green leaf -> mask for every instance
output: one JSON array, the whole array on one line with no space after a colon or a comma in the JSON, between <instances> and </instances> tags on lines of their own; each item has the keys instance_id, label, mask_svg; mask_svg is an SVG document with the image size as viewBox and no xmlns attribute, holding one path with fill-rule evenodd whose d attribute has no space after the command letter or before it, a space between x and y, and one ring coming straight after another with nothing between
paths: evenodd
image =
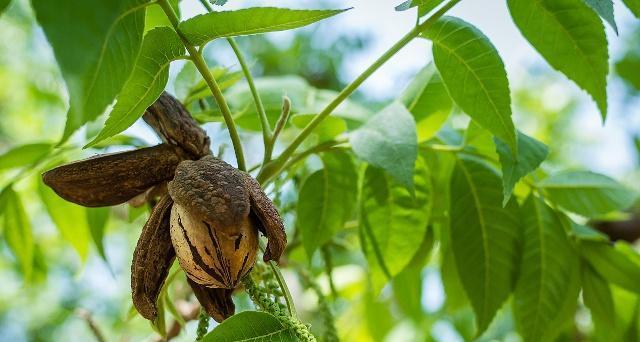
<instances>
[{"instance_id":1,"label":"green leaf","mask_svg":"<svg viewBox=\"0 0 640 342\"><path fill-rule=\"evenodd\" d=\"M613 1L611 0L584 0L600 17L608 22L618 35L618 29L615 21Z\"/></svg>"},{"instance_id":2,"label":"green leaf","mask_svg":"<svg viewBox=\"0 0 640 342\"><path fill-rule=\"evenodd\" d=\"M218 6L222 6L226 4L227 2L227 0L210 0L211 3Z\"/></svg>"},{"instance_id":3,"label":"green leaf","mask_svg":"<svg viewBox=\"0 0 640 342\"><path fill-rule=\"evenodd\" d=\"M70 102L66 125L62 140L63 143L82 125L97 118L114 99L130 76L140 49L144 27L146 0L79 1L71 0L52 1L48 0L33 0L32 4L38 21L42 27L52 47L69 92Z\"/></svg>"},{"instance_id":4,"label":"green leaf","mask_svg":"<svg viewBox=\"0 0 640 342\"><path fill-rule=\"evenodd\" d=\"M472 25L460 19L451 17L442 17L423 34L433 42L433 58L448 91L452 98L462 109L466 113L482 126L507 143L514 153L517 151L515 130L511 117L511 103L509 85L504 65L497 51L486 36Z\"/></svg>"},{"instance_id":5,"label":"green leaf","mask_svg":"<svg viewBox=\"0 0 640 342\"><path fill-rule=\"evenodd\" d=\"M538 186L547 193L548 199L556 203L567 210L588 217L596 217L617 210L625 209L631 206L635 200L636 194L609 177L591 172L587 171L570 171L553 175L538 183Z\"/></svg>"},{"instance_id":6,"label":"green leaf","mask_svg":"<svg viewBox=\"0 0 640 342\"><path fill-rule=\"evenodd\" d=\"M3 233L4 239L17 260L26 283L30 281L32 276L34 256L34 244L30 222L18 194L9 186L4 189L0 195L1 210L4 217L3 226Z\"/></svg>"},{"instance_id":7,"label":"green leaf","mask_svg":"<svg viewBox=\"0 0 640 342\"><path fill-rule=\"evenodd\" d=\"M616 329L616 314L611 290L607 281L600 275L588 264L584 264L582 268L582 275L583 297L585 305L589 308L593 320L597 328L604 330Z\"/></svg>"},{"instance_id":8,"label":"green leaf","mask_svg":"<svg viewBox=\"0 0 640 342\"><path fill-rule=\"evenodd\" d=\"M146 11L145 22L145 33L157 27L164 26L169 27L173 27L170 21L162 8L157 2L148 6ZM169 3L173 9L176 14L180 17L180 13L179 4L180 0L169 0Z\"/></svg>"},{"instance_id":9,"label":"green leaf","mask_svg":"<svg viewBox=\"0 0 640 342\"><path fill-rule=\"evenodd\" d=\"M38 190L40 198L44 204L47 212L59 231L63 239L69 242L76 251L83 262L86 261L89 245L89 230L86 218L85 208L70 202L66 201L60 197L50 188L40 181L38 184Z\"/></svg>"},{"instance_id":10,"label":"green leaf","mask_svg":"<svg viewBox=\"0 0 640 342\"><path fill-rule=\"evenodd\" d=\"M365 171L360 207L360 228L362 240L362 246L370 267L374 294L378 294L386 282L402 271L410 262L421 246L428 225L432 203L432 189L428 170L423 160L419 158L414 176L415 190L414 196L409 192L404 185L393 179L380 169L370 166Z\"/></svg>"},{"instance_id":11,"label":"green leaf","mask_svg":"<svg viewBox=\"0 0 640 342\"><path fill-rule=\"evenodd\" d=\"M282 8L266 7L250 8L232 11L213 12L196 16L179 24L179 28L188 40L193 44L198 46L203 45L214 39L287 30L299 28L346 11L344 10L294 10Z\"/></svg>"},{"instance_id":12,"label":"green leaf","mask_svg":"<svg viewBox=\"0 0 640 342\"><path fill-rule=\"evenodd\" d=\"M48 155L52 148L51 144L45 143L34 143L32 144L19 145L9 150L0 156L0 170L2 170L20 167L28 166L39 161Z\"/></svg>"},{"instance_id":13,"label":"green leaf","mask_svg":"<svg viewBox=\"0 0 640 342\"><path fill-rule=\"evenodd\" d=\"M293 332L282 324L277 318L270 314L265 312L246 311L237 314L227 319L208 334L203 337L202 342L237 342L241 341L252 342L264 341L277 342L293 342L298 341Z\"/></svg>"},{"instance_id":14,"label":"green leaf","mask_svg":"<svg viewBox=\"0 0 640 342\"><path fill-rule=\"evenodd\" d=\"M519 272L519 278L515 289L513 303L513 311L519 333L523 336L524 341L552 341L557 332L550 329L553 324L559 320L559 308L571 290L564 276L574 272L579 266L579 260L578 255L566 235L561 217L541 199L530 195L521 208L521 219L524 229L524 242Z\"/></svg>"},{"instance_id":15,"label":"green leaf","mask_svg":"<svg viewBox=\"0 0 640 342\"><path fill-rule=\"evenodd\" d=\"M429 259L430 255L435 243L434 235L432 229L427 229L421 245L411 261L400 273L396 275L392 282L394 296L396 303L402 312L417 322L420 322L424 317L422 302L423 286L422 282L423 278L422 271Z\"/></svg>"},{"instance_id":16,"label":"green leaf","mask_svg":"<svg viewBox=\"0 0 640 342\"><path fill-rule=\"evenodd\" d=\"M396 180L409 189L413 189L413 179L414 165L417 158L417 141L415 120L405 107L398 103L394 102L369 119L363 126L351 134L350 139L353 151L357 156L370 164L383 169L393 176Z\"/></svg>"},{"instance_id":17,"label":"green leaf","mask_svg":"<svg viewBox=\"0 0 640 342\"><path fill-rule=\"evenodd\" d=\"M322 157L324 168L314 173L306 179L302 186L298 197L297 216L297 226L300 230L304 247L310 259L316 249L330 241L332 237L344 227L344 223L351 218L356 200L357 192L357 175L351 157L344 152L323 153Z\"/></svg>"},{"instance_id":18,"label":"green leaf","mask_svg":"<svg viewBox=\"0 0 640 342\"><path fill-rule=\"evenodd\" d=\"M412 114L417 124L418 140L420 142L425 141L433 137L448 117L453 107L453 103L434 65L430 63L417 74L413 80L403 92L400 96L399 99Z\"/></svg>"},{"instance_id":19,"label":"green leaf","mask_svg":"<svg viewBox=\"0 0 640 342\"><path fill-rule=\"evenodd\" d=\"M330 140L347 131L347 124L344 119L336 116L328 116L313 130L313 134L317 135L320 141ZM298 114L291 117L291 123L298 128L303 128L317 116L316 114Z\"/></svg>"},{"instance_id":20,"label":"green leaf","mask_svg":"<svg viewBox=\"0 0 640 342\"><path fill-rule=\"evenodd\" d=\"M636 71L640 69L640 55L636 53L626 53L621 59L617 61L615 66L616 72L632 89L636 91L640 91L640 74Z\"/></svg>"},{"instance_id":21,"label":"green leaf","mask_svg":"<svg viewBox=\"0 0 640 342\"><path fill-rule=\"evenodd\" d=\"M610 283L614 284L640 295L640 265L627 256L625 253L605 243L589 241L583 241L581 244L581 254L597 272Z\"/></svg>"},{"instance_id":22,"label":"green leaf","mask_svg":"<svg viewBox=\"0 0 640 342\"><path fill-rule=\"evenodd\" d=\"M185 49L178 35L171 29L167 27L159 27L152 30L145 35L143 45L133 73L118 96L117 101L106 122L105 126L95 139L84 147L89 147L105 139L120 133L132 125L157 98L161 95L168 81L170 62L185 54Z\"/></svg>"},{"instance_id":23,"label":"green leaf","mask_svg":"<svg viewBox=\"0 0 640 342\"><path fill-rule=\"evenodd\" d=\"M605 242L609 242L609 239L607 235L603 233L588 226L578 224L572 221L571 224L571 234L576 237L580 240L595 241Z\"/></svg>"},{"instance_id":24,"label":"green leaf","mask_svg":"<svg viewBox=\"0 0 640 342\"><path fill-rule=\"evenodd\" d=\"M501 181L497 173L486 165L472 158L460 157L457 161L451 180L451 194L450 225L451 245L460 279L476 315L479 336L486 329L498 310L509 295L513 286L517 264L517 247L520 234L520 227L517 204L513 199L503 208L501 204L502 200Z\"/></svg>"},{"instance_id":25,"label":"green leaf","mask_svg":"<svg viewBox=\"0 0 640 342\"><path fill-rule=\"evenodd\" d=\"M623 2L632 13L638 18L640 18L640 0L623 0Z\"/></svg>"},{"instance_id":26,"label":"green leaf","mask_svg":"<svg viewBox=\"0 0 640 342\"><path fill-rule=\"evenodd\" d=\"M101 258L102 258L106 263L107 259L104 247L104 235L107 224L110 214L110 208L106 207L102 207L100 208L86 208L86 220L88 224L90 234L93 241Z\"/></svg>"},{"instance_id":27,"label":"green leaf","mask_svg":"<svg viewBox=\"0 0 640 342\"><path fill-rule=\"evenodd\" d=\"M547 146L541 142L518 131L518 152L515 158L508 146L501 140L495 138L496 150L499 156L502 167L503 179L503 205L506 205L510 198L515 184L522 178L539 167L542 162L546 159L549 153Z\"/></svg>"},{"instance_id":28,"label":"green leaf","mask_svg":"<svg viewBox=\"0 0 640 342\"><path fill-rule=\"evenodd\" d=\"M598 15L581 0L507 0L512 18L524 36L552 67L563 73L580 87L590 94L597 104L603 119L606 118L607 110L606 77L608 70L608 60L607 41L604 27Z\"/></svg>"}]
</instances>

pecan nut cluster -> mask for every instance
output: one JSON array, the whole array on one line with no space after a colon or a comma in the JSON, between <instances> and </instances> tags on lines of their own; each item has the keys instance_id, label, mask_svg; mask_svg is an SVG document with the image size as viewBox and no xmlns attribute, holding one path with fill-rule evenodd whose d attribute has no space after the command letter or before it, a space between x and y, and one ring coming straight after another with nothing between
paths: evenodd
<instances>
[{"instance_id":1,"label":"pecan nut cluster","mask_svg":"<svg viewBox=\"0 0 640 342\"><path fill-rule=\"evenodd\" d=\"M133 151L102 155L64 165L43 174L43 181L65 200L89 207L108 206L141 200L154 204L151 214L143 228L134 253L131 271L131 286L134 306L143 317L153 320L157 317L156 301L176 256L196 297L208 314L219 322L234 314L234 304L230 296L241 280L253 268L258 248L258 232L263 233L269 239L263 259L278 261L286 245L286 236L282 221L274 205L251 176L210 155L209 138L177 100L165 93L148 109L143 118L162 138L163 144Z\"/></svg>"}]
</instances>

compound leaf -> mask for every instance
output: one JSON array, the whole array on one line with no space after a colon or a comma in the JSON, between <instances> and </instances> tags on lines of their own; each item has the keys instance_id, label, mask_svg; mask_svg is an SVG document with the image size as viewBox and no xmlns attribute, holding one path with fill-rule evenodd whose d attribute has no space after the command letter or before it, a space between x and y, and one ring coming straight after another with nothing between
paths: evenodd
<instances>
[{"instance_id":1,"label":"compound leaf","mask_svg":"<svg viewBox=\"0 0 640 342\"><path fill-rule=\"evenodd\" d=\"M290 329L286 327L274 316L266 312L246 311L232 316L219 325L213 330L203 337L202 342L232 342L236 341L257 342L261 341L282 342L293 342L298 340Z\"/></svg>"}]
</instances>

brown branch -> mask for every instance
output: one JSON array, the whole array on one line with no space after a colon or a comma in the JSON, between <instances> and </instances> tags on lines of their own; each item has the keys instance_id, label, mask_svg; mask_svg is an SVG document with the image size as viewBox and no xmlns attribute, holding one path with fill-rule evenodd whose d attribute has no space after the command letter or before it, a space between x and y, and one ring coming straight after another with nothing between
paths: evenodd
<instances>
[{"instance_id":1,"label":"brown branch","mask_svg":"<svg viewBox=\"0 0 640 342\"><path fill-rule=\"evenodd\" d=\"M95 321L93 320L91 312L85 309L79 308L74 312L77 316L85 321L95 338L99 342L107 342L103 334Z\"/></svg>"}]
</instances>

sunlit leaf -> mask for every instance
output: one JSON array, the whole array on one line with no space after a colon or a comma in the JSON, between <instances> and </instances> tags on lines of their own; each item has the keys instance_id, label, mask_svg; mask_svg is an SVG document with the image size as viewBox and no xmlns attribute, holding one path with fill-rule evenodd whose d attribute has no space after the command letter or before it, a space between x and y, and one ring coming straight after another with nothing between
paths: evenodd
<instances>
[{"instance_id":1,"label":"sunlit leaf","mask_svg":"<svg viewBox=\"0 0 640 342\"><path fill-rule=\"evenodd\" d=\"M635 293L640 294L640 264L634 262L622 252L610 245L602 242L584 241L581 244L581 253L583 258L587 260L594 269L597 272L609 282L617 285Z\"/></svg>"},{"instance_id":2,"label":"sunlit leaf","mask_svg":"<svg viewBox=\"0 0 640 342\"><path fill-rule=\"evenodd\" d=\"M618 30L614 15L614 5L612 0L584 0L593 10L597 12L600 17L608 22L617 34Z\"/></svg>"},{"instance_id":3,"label":"sunlit leaf","mask_svg":"<svg viewBox=\"0 0 640 342\"><path fill-rule=\"evenodd\" d=\"M603 119L606 118L607 110L606 77L608 70L608 58L607 41L603 24L597 14L582 0L507 0L512 18L524 36L552 67L563 73L580 87L590 94L597 104Z\"/></svg>"},{"instance_id":4,"label":"sunlit leaf","mask_svg":"<svg viewBox=\"0 0 640 342\"><path fill-rule=\"evenodd\" d=\"M538 185L548 195L548 199L556 203L565 209L587 217L594 217L605 214L612 211L626 209L632 205L636 197L635 193L607 176L586 171L570 171L556 174L538 183Z\"/></svg>"},{"instance_id":5,"label":"sunlit leaf","mask_svg":"<svg viewBox=\"0 0 640 342\"><path fill-rule=\"evenodd\" d=\"M51 144L45 143L34 143L32 144L19 145L9 150L0 156L0 170L28 166L39 161L48 155L51 150Z\"/></svg>"},{"instance_id":6,"label":"sunlit leaf","mask_svg":"<svg viewBox=\"0 0 640 342\"><path fill-rule=\"evenodd\" d=\"M324 120L314 129L313 134L317 135L320 142L334 138L347 131L347 125L344 119L336 116L329 116ZM298 128L303 128L317 116L317 114L299 114L291 117L291 123Z\"/></svg>"},{"instance_id":7,"label":"sunlit leaf","mask_svg":"<svg viewBox=\"0 0 640 342\"><path fill-rule=\"evenodd\" d=\"M67 116L67 122L62 140L65 141L82 125L97 118L114 99L124 85L132 71L141 45L144 27L146 0L79 1L71 0L52 1L48 0L33 0L32 4L38 21L42 27L52 47L66 83L70 96L70 106Z\"/></svg>"},{"instance_id":8,"label":"sunlit leaf","mask_svg":"<svg viewBox=\"0 0 640 342\"><path fill-rule=\"evenodd\" d=\"M370 266L374 293L379 293L385 283L403 270L410 262L419 249L424 238L429 220L432 203L432 190L429 174L424 161L418 159L414 176L415 192L413 196L403 184L390 177L380 169L370 166L366 169L361 198L360 211L360 233L363 240L362 246Z\"/></svg>"},{"instance_id":9,"label":"sunlit leaf","mask_svg":"<svg viewBox=\"0 0 640 342\"><path fill-rule=\"evenodd\" d=\"M511 103L509 85L503 62L495 48L484 34L470 24L460 19L452 17L442 17L423 34L433 42L433 56L435 64L451 97L462 110L482 126L507 143L514 153L516 152L516 137L515 130L511 117Z\"/></svg>"},{"instance_id":10,"label":"sunlit leaf","mask_svg":"<svg viewBox=\"0 0 640 342\"><path fill-rule=\"evenodd\" d=\"M145 32L149 31L157 27L162 26L173 27L170 21L162 8L157 2L148 6L146 11L145 22ZM178 17L180 16L180 12L179 5L180 0L169 0L169 3Z\"/></svg>"},{"instance_id":11,"label":"sunlit leaf","mask_svg":"<svg viewBox=\"0 0 640 342\"><path fill-rule=\"evenodd\" d=\"M283 342L293 342L298 340L290 329L284 326L277 318L270 314L265 312L246 311L237 314L227 319L204 337L201 342L228 342L251 341L256 342L260 341Z\"/></svg>"},{"instance_id":12,"label":"sunlit leaf","mask_svg":"<svg viewBox=\"0 0 640 342\"><path fill-rule=\"evenodd\" d=\"M105 262L107 259L104 247L104 235L110 213L110 209L107 207L102 207L100 208L86 208L86 219L88 223L89 231L94 244L96 247L99 254Z\"/></svg>"},{"instance_id":13,"label":"sunlit leaf","mask_svg":"<svg viewBox=\"0 0 640 342\"><path fill-rule=\"evenodd\" d=\"M220 38L248 35L299 28L346 11L344 10L297 10L269 7L262 7L258 8L249 8L232 11L213 12L196 16L179 24L180 30L193 45L203 45L212 40Z\"/></svg>"},{"instance_id":14,"label":"sunlit leaf","mask_svg":"<svg viewBox=\"0 0 640 342\"><path fill-rule=\"evenodd\" d=\"M417 156L417 141L415 121L412 116L403 105L395 102L386 107L375 115L360 128L351 134L350 139L353 150L357 156L370 164L383 169L391 175L400 183L409 189L413 189L413 178L414 166Z\"/></svg>"},{"instance_id":15,"label":"sunlit leaf","mask_svg":"<svg viewBox=\"0 0 640 342\"><path fill-rule=\"evenodd\" d=\"M311 257L316 249L331 240L332 237L344 227L345 222L351 218L356 201L357 191L357 175L351 157L343 152L323 153L322 158L324 167L307 178L302 186L298 197L297 216L297 226L302 235L303 244L307 253Z\"/></svg>"},{"instance_id":16,"label":"sunlit leaf","mask_svg":"<svg viewBox=\"0 0 640 342\"><path fill-rule=\"evenodd\" d=\"M495 138L496 150L499 156L502 167L503 179L503 204L506 204L510 198L515 184L522 178L537 168L547 157L549 153L547 146L541 142L518 131L518 152L515 158L507 145L499 139Z\"/></svg>"},{"instance_id":17,"label":"sunlit leaf","mask_svg":"<svg viewBox=\"0 0 640 342\"><path fill-rule=\"evenodd\" d=\"M567 274L573 273L579 266L578 254L568 239L563 226L562 218L540 198L530 195L520 209L524 230L522 258L519 269L519 278L516 285L513 302L513 311L518 329L525 341L551 341L558 332L549 328L560 319L558 310L571 290L565 278Z\"/></svg>"},{"instance_id":18,"label":"sunlit leaf","mask_svg":"<svg viewBox=\"0 0 640 342\"><path fill-rule=\"evenodd\" d=\"M170 62L184 54L185 49L178 35L171 29L167 27L158 27L146 33L139 57L136 62L135 68L130 78L124 86L122 92L118 96L117 101L106 122L105 126L95 139L86 146L88 147L123 131L133 124L144 112L162 93L168 81Z\"/></svg>"},{"instance_id":19,"label":"sunlit leaf","mask_svg":"<svg viewBox=\"0 0 640 342\"><path fill-rule=\"evenodd\" d=\"M517 247L521 229L517 204L513 199L503 209L502 202L501 180L495 171L477 160L466 157L459 157L451 179L451 206L450 215L451 245L462 284L470 300L476 315L478 334L485 330L512 290L517 266Z\"/></svg>"},{"instance_id":20,"label":"sunlit leaf","mask_svg":"<svg viewBox=\"0 0 640 342\"><path fill-rule=\"evenodd\" d=\"M418 322L424 317L422 300L423 290L423 275L422 271L428 261L435 242L433 230L428 228L421 245L416 253L405 269L395 276L392 282L394 295L396 303L402 312L411 318Z\"/></svg>"},{"instance_id":21,"label":"sunlit leaf","mask_svg":"<svg viewBox=\"0 0 640 342\"><path fill-rule=\"evenodd\" d=\"M419 72L399 97L400 100L413 115L417 125L418 141L424 141L434 136L448 117L452 109L453 103L443 83L441 78L433 64L429 64Z\"/></svg>"},{"instance_id":22,"label":"sunlit leaf","mask_svg":"<svg viewBox=\"0 0 640 342\"><path fill-rule=\"evenodd\" d=\"M67 201L58 196L53 190L41 182L38 182L38 191L41 199L45 206L47 212L59 231L63 239L69 242L84 262L87 258L90 238L88 226L86 218L85 208L76 204Z\"/></svg>"},{"instance_id":23,"label":"sunlit leaf","mask_svg":"<svg viewBox=\"0 0 640 342\"><path fill-rule=\"evenodd\" d=\"M34 248L34 244L30 221L26 213L19 195L9 186L4 189L0 195L0 209L4 217L2 231L3 237L12 253L14 254L20 267L25 282L30 282L33 270Z\"/></svg>"}]
</instances>

